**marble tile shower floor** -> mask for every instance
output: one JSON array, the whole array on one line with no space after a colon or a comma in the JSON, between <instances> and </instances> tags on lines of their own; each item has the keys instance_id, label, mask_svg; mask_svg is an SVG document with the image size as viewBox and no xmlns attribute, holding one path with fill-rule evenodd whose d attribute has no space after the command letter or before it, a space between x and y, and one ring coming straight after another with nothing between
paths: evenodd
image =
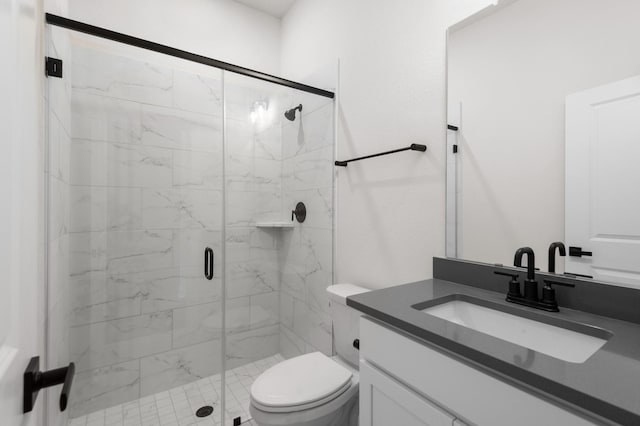
<instances>
[{"instance_id":1,"label":"marble tile shower floor","mask_svg":"<svg viewBox=\"0 0 640 426\"><path fill-rule=\"evenodd\" d=\"M113 407L69 420L68 426L157 426L220 425L217 412L220 408L220 401L221 375L217 374L212 376L178 387ZM241 417L245 425L251 425L249 410L250 388L255 378L268 368L285 358L278 354L229 370L226 377L226 417L228 425L232 425L235 417ZM210 417L200 418L195 415L196 410L205 405L213 405L214 413Z\"/></svg>"}]
</instances>

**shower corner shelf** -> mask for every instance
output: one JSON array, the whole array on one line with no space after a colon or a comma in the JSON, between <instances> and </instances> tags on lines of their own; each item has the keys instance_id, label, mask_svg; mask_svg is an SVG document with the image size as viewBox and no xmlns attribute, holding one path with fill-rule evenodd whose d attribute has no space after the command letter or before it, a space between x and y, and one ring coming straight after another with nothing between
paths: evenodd
<instances>
[{"instance_id":1,"label":"shower corner shelf","mask_svg":"<svg viewBox=\"0 0 640 426\"><path fill-rule=\"evenodd\" d=\"M283 221L268 221L263 222L257 222L256 225L257 228L261 228L282 229L293 229L294 225L293 222Z\"/></svg>"}]
</instances>

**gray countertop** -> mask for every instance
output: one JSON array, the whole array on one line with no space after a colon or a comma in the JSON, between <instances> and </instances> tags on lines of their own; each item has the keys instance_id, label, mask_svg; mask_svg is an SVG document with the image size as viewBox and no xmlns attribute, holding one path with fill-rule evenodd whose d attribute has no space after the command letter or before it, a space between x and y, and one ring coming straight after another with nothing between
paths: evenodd
<instances>
[{"instance_id":1,"label":"gray countertop","mask_svg":"<svg viewBox=\"0 0 640 426\"><path fill-rule=\"evenodd\" d=\"M430 344L438 346L449 351L463 359L490 370L507 380L536 390L581 411L592 413L611 422L626 425L640 425L640 325L561 307L559 313L550 313L506 302L504 294L438 279L433 279L369 292L347 298L348 305L370 316L393 326ZM612 335L603 347L581 364L564 361L473 330L427 314L418 309L414 305L446 297L453 295L461 295L480 299L503 306L508 313L520 313L529 318L547 319L550 324L561 322L578 324L575 329L584 324L608 331Z\"/></svg>"}]
</instances>

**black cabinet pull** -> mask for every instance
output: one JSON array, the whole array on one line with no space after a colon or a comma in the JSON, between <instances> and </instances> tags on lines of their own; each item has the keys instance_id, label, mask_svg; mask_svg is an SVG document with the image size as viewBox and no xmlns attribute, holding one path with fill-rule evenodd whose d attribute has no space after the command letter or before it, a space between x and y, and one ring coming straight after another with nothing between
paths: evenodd
<instances>
[{"instance_id":1,"label":"black cabinet pull","mask_svg":"<svg viewBox=\"0 0 640 426\"><path fill-rule=\"evenodd\" d=\"M207 280L212 280L214 275L214 252L210 247L206 247L204 253L204 274Z\"/></svg>"},{"instance_id":2,"label":"black cabinet pull","mask_svg":"<svg viewBox=\"0 0 640 426\"><path fill-rule=\"evenodd\" d=\"M42 389L60 384L63 384L59 403L60 411L65 411L67 407L75 370L75 364L70 362L69 366L43 372L39 371L39 357L36 356L31 359L24 373L23 408L23 413L27 413L32 411L39 392Z\"/></svg>"},{"instance_id":3,"label":"black cabinet pull","mask_svg":"<svg viewBox=\"0 0 640 426\"><path fill-rule=\"evenodd\" d=\"M576 247L570 246L569 249L569 256L576 257L580 257L585 256L590 257L593 255L591 251L584 251L583 252L582 247Z\"/></svg>"}]
</instances>

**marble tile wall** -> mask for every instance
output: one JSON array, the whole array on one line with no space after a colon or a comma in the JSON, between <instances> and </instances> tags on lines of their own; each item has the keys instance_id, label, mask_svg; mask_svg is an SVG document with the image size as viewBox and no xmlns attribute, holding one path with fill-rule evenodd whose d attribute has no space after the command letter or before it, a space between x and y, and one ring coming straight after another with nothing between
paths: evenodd
<instances>
[{"instance_id":1,"label":"marble tile wall","mask_svg":"<svg viewBox=\"0 0 640 426\"><path fill-rule=\"evenodd\" d=\"M64 80L70 82L68 163L67 226L69 328L69 357L76 362L77 374L73 389L71 416L75 417L133 400L219 373L222 368L222 188L222 92L220 71L206 68L188 71L172 66L153 56L132 56L124 52L115 54L81 40L71 44L71 55L65 61L69 73ZM212 247L216 256L214 280L204 279L202 268L203 251L206 246Z\"/></svg>"},{"instance_id":2,"label":"marble tile wall","mask_svg":"<svg viewBox=\"0 0 640 426\"><path fill-rule=\"evenodd\" d=\"M279 353L279 305L280 271L278 263L280 232L256 227L257 222L282 220L282 152L279 114L275 115L279 101L278 89L270 84L252 81L248 78L227 75L225 100L227 113L226 166L226 281L226 368L234 368ZM269 109L251 119L250 113L255 101L262 101L269 105Z\"/></svg>"},{"instance_id":3,"label":"marble tile wall","mask_svg":"<svg viewBox=\"0 0 640 426\"><path fill-rule=\"evenodd\" d=\"M317 350L329 355L333 355L332 328L326 287L333 283L333 179L334 171L333 160L334 154L333 131L333 101L317 97L303 100L304 107L302 116L294 122L282 121L283 156L283 191L284 205L293 207L299 201L306 203L307 217L303 224L296 223L292 232L283 234L279 254L279 262L281 269L280 314L280 351L283 356L290 357Z\"/></svg>"}]
</instances>

